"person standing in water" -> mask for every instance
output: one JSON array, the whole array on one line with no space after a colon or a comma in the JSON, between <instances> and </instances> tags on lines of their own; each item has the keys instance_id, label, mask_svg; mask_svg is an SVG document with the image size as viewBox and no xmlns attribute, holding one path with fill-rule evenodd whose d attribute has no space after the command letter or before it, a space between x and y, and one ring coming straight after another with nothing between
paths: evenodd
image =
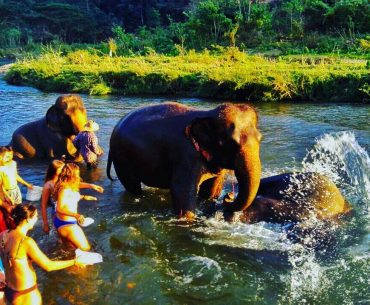
<instances>
[{"instance_id":1,"label":"person standing in water","mask_svg":"<svg viewBox=\"0 0 370 305\"><path fill-rule=\"evenodd\" d=\"M73 140L74 145L82 156L86 164L88 169L91 169L92 167L96 167L97 163L97 159L103 154L103 150L98 144L98 139L95 132L99 130L99 125L95 122L93 120L89 120L85 125L83 129Z\"/></svg>"},{"instance_id":2,"label":"person standing in water","mask_svg":"<svg viewBox=\"0 0 370 305\"><path fill-rule=\"evenodd\" d=\"M0 183L5 199L9 204L13 206L22 203L22 196L19 188L18 183L19 182L32 190L33 185L27 182L18 174L17 165L13 158L13 148L5 146L0 146L0 162L1 160L0 169Z\"/></svg>"},{"instance_id":3,"label":"person standing in water","mask_svg":"<svg viewBox=\"0 0 370 305\"><path fill-rule=\"evenodd\" d=\"M0 236L0 251L1 257L5 270L6 285L4 290L5 298L8 304L17 305L37 305L42 304L42 300L40 292L37 285L37 279L35 271L31 263L34 262L47 272L51 271L58 270L74 266L84 266L78 257L74 259L52 261L41 251L36 243L32 238L27 236L28 232L32 229L37 221L37 210L35 206L31 204L25 204L21 205L17 205L12 211L11 215L13 218L16 228L12 230L3 232Z\"/></svg>"},{"instance_id":4,"label":"person standing in water","mask_svg":"<svg viewBox=\"0 0 370 305\"><path fill-rule=\"evenodd\" d=\"M66 163L63 167L54 188L53 197L57 199L56 212L54 219L54 224L60 236L71 243L77 248L86 251L90 251L90 245L82 229L78 224L83 224L84 220L84 216L78 213L78 203L80 199L89 200L97 200L96 197L86 195L82 195L79 193L80 179L80 171L78 165L73 163Z\"/></svg>"},{"instance_id":5,"label":"person standing in water","mask_svg":"<svg viewBox=\"0 0 370 305\"><path fill-rule=\"evenodd\" d=\"M49 165L46 174L42 193L41 202L41 210L43 225L43 231L47 234L49 233L50 229L48 218L47 208L51 207L53 211L55 211L56 203L56 199L52 196L54 189L54 187L58 179L60 173L62 169L66 162L59 160L53 160ZM87 188L92 189L100 193L104 193L104 189L101 186L94 184L84 182L80 181L79 189ZM55 214L51 217L54 218Z\"/></svg>"}]
</instances>

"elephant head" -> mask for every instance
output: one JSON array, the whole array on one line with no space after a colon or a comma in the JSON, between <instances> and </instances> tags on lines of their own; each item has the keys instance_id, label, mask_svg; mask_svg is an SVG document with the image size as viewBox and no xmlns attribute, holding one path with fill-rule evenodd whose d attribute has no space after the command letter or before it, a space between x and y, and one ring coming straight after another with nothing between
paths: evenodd
<instances>
[{"instance_id":1,"label":"elephant head","mask_svg":"<svg viewBox=\"0 0 370 305\"><path fill-rule=\"evenodd\" d=\"M212 171L216 171L221 168L233 170L238 181L239 187L239 191L235 200L225 205L225 211L238 211L245 210L253 201L258 191L261 175L261 163L259 154L261 135L258 129L258 117L256 111L251 107L247 105L242 105L224 104L206 113L204 117L200 117L193 120L187 128L187 133L203 156L208 167Z\"/></svg>"},{"instance_id":2,"label":"elephant head","mask_svg":"<svg viewBox=\"0 0 370 305\"><path fill-rule=\"evenodd\" d=\"M78 134L78 132L82 130L87 121L86 109L82 100L80 96L71 94L72 95L63 95L58 97L54 105L49 108L46 114L46 118L47 126L51 129L62 134L67 137Z\"/></svg>"}]
</instances>

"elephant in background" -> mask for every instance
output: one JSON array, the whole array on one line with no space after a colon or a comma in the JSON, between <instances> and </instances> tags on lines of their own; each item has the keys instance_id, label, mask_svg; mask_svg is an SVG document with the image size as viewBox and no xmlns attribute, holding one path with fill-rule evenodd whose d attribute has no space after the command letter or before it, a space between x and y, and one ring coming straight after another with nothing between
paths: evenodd
<instances>
[{"instance_id":1,"label":"elephant in background","mask_svg":"<svg viewBox=\"0 0 370 305\"><path fill-rule=\"evenodd\" d=\"M287 173L262 179L256 197L253 202L244 212L241 220L249 223L253 223L262 221L278 223L296 223L315 217L320 220L336 220L341 216L347 214L351 209L350 207L335 184L328 177L315 173ZM231 201L233 196L229 193L228 201Z\"/></svg>"},{"instance_id":2,"label":"elephant in background","mask_svg":"<svg viewBox=\"0 0 370 305\"><path fill-rule=\"evenodd\" d=\"M80 132L87 121L87 116L84 104L80 96L79 95L63 95L58 97L54 105L47 110L45 117L21 126L13 133L11 142L10 144L17 155L21 158L27 159L32 158L44 159L49 158L59 158L64 155L69 159L75 159L77 151L72 142L72 138Z\"/></svg>"},{"instance_id":3,"label":"elephant in background","mask_svg":"<svg viewBox=\"0 0 370 305\"><path fill-rule=\"evenodd\" d=\"M226 206L226 210L233 211L245 210L253 202L259 186L261 175L261 164L259 155L261 135L258 129L258 117L256 111L249 105L223 104L212 110L199 110L174 102L170 102L137 109L120 120L115 127L111 136L107 168L107 174L110 179L110 171L112 162L119 179L128 192L135 194L141 194L141 183L154 187L170 189L174 211L180 217L193 218L197 200L197 195L205 199L218 198L222 190L224 177L227 170L233 170L239 183L239 192L235 200Z\"/></svg>"}]
</instances>

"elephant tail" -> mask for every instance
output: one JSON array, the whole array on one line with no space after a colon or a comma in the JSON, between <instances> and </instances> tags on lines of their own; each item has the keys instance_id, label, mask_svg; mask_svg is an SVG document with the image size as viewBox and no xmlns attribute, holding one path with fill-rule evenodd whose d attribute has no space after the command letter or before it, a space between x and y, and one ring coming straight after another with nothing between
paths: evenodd
<instances>
[{"instance_id":1,"label":"elephant tail","mask_svg":"<svg viewBox=\"0 0 370 305\"><path fill-rule=\"evenodd\" d=\"M117 180L113 178L112 178L110 173L111 171L112 159L111 150L109 150L108 157L107 166L106 173L108 178L112 181Z\"/></svg>"}]
</instances>

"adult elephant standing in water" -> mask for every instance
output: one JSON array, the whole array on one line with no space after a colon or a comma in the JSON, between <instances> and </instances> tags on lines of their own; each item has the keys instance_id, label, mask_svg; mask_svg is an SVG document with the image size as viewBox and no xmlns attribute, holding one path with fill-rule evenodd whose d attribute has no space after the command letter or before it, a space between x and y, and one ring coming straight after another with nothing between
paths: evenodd
<instances>
[{"instance_id":1,"label":"adult elephant standing in water","mask_svg":"<svg viewBox=\"0 0 370 305\"><path fill-rule=\"evenodd\" d=\"M258 190L261 174L261 165L259 153L261 135L257 128L258 120L256 111L251 107L247 105L224 104L212 110L207 111L194 109L175 102L171 102L138 109L120 120L114 129L110 141L110 148L107 169L107 174L110 179L110 169L113 162L118 178L126 189L134 194L141 194L141 182L149 186L170 189L175 213L192 219L196 204L198 192L203 199L219 198L223 185L224 176L227 170L234 170L239 186L239 191L235 201L227 205L226 209L233 211L245 210L252 202Z\"/></svg>"},{"instance_id":2,"label":"adult elephant standing in water","mask_svg":"<svg viewBox=\"0 0 370 305\"><path fill-rule=\"evenodd\" d=\"M54 105L50 107L44 117L36 121L23 125L16 130L13 134L10 145L12 145L14 152L24 158L37 158L41 159L50 158L59 158L63 155L70 159L74 159L77 151L72 142L73 137L79 133L83 128L87 121L86 109L82 100L79 95L65 95L58 97Z\"/></svg>"}]
</instances>

